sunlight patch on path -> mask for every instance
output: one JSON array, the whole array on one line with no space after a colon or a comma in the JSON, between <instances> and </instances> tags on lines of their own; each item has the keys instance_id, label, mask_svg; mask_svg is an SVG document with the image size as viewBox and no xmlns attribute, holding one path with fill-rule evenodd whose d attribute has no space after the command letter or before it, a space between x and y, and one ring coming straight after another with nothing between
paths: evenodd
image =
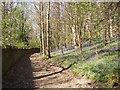
<instances>
[{"instance_id":1,"label":"sunlight patch on path","mask_svg":"<svg viewBox=\"0 0 120 90\"><path fill-rule=\"evenodd\" d=\"M79 78L81 77L77 78L79 77L73 75L73 74L68 71L70 70L67 70L59 73L44 77L43 79L43 77L38 79L34 79L34 83L36 88L92 88L91 81L83 77ZM51 62L45 61L44 61L41 59L39 54L37 53L33 55L30 58L33 69L38 68L39 68L39 70L35 72L33 72L33 77L45 75L56 72L62 70L62 68L60 67L58 67Z\"/></svg>"}]
</instances>

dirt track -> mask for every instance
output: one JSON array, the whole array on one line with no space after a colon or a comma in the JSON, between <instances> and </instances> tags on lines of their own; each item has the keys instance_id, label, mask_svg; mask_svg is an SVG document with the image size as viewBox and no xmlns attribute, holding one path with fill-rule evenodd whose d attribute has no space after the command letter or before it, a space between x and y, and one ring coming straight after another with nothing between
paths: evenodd
<instances>
[{"instance_id":1,"label":"dirt track","mask_svg":"<svg viewBox=\"0 0 120 90\"><path fill-rule=\"evenodd\" d=\"M64 69L60 67L54 63L42 60L40 57L39 53L37 53L32 55L28 58L24 58L26 59L22 60L11 70L3 81L3 88L92 88L91 83L91 81L83 77L79 77L75 76L69 72L69 69L63 70L61 69Z\"/></svg>"}]
</instances>

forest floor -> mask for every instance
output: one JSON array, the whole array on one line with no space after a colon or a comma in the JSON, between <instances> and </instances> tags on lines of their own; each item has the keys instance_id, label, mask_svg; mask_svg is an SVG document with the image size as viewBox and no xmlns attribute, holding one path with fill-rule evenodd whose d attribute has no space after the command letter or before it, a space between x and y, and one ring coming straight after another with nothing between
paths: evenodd
<instances>
[{"instance_id":1,"label":"forest floor","mask_svg":"<svg viewBox=\"0 0 120 90\"><path fill-rule=\"evenodd\" d=\"M93 86L91 84L91 80L89 80L84 77L79 77L75 76L71 73L69 72L69 68L64 69L58 65L54 63L43 60L41 58L39 54L40 53L36 53L32 55L31 55L29 59L27 58L24 59L26 60L22 60L14 67L12 69L4 79L3 82L3 88L38 88L36 89L41 88L93 88Z\"/></svg>"},{"instance_id":2,"label":"forest floor","mask_svg":"<svg viewBox=\"0 0 120 90\"><path fill-rule=\"evenodd\" d=\"M2 85L3 83L3 88L92 88L103 87L101 88L109 87L113 87L115 82L116 83L120 86L119 82L117 81L114 82L114 83L110 83L114 80L111 81L111 77L119 78L119 74L117 70L119 70L119 64L120 58L118 58L118 51L119 53L118 45L118 41L114 40L115 41L110 42L108 46L104 47L99 45L98 52L99 57L96 56L95 51L97 51L93 48L91 48L95 46L87 47L83 47L84 57L81 57L79 53L79 49L76 49L64 50L64 54L61 53L61 50L57 51L51 53L52 56L53 57L48 59L48 58L40 56L39 52L32 55L27 57L27 56L22 60L14 67L12 69L4 79Z\"/></svg>"}]
</instances>

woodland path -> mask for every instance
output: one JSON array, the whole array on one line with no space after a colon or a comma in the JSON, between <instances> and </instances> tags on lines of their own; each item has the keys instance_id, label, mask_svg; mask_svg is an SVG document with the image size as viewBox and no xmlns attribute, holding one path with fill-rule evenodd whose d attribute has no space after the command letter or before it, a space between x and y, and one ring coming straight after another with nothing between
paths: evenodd
<instances>
[{"instance_id":1,"label":"woodland path","mask_svg":"<svg viewBox=\"0 0 120 90\"><path fill-rule=\"evenodd\" d=\"M24 58L24 60L22 60L14 67L12 69L4 79L3 82L3 88L37 88L35 89L44 88L92 88L91 81L85 78L86 77L82 77L74 76L71 72L70 74L69 68L71 67L65 68L64 68L52 62L47 62L49 61L42 60L39 54L40 53L35 53L28 58Z\"/></svg>"}]
</instances>

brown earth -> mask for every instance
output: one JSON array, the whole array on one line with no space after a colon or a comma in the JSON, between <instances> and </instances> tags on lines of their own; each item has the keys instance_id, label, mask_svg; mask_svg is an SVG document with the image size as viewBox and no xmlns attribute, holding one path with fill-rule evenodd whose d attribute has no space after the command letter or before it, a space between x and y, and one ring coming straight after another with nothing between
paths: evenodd
<instances>
[{"instance_id":1,"label":"brown earth","mask_svg":"<svg viewBox=\"0 0 120 90\"><path fill-rule=\"evenodd\" d=\"M2 85L3 83L3 88L91 88L93 87L90 80L86 79L85 77L75 76L70 72L69 68L64 68L52 62L47 62L49 61L42 60L39 54L40 53L36 53L32 55L25 58L16 64L16 66L12 68L12 69L3 80Z\"/></svg>"}]
</instances>

